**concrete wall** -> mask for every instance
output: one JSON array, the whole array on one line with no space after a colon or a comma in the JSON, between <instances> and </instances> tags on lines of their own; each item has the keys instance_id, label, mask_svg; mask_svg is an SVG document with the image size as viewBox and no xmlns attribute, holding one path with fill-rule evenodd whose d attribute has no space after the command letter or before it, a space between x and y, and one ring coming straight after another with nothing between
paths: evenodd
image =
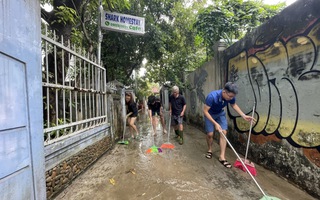
<instances>
[{"instance_id":1,"label":"concrete wall","mask_svg":"<svg viewBox=\"0 0 320 200\"><path fill-rule=\"evenodd\" d=\"M205 100L206 95L212 90L217 87L215 84L215 78L217 75L214 70L215 70L214 60L207 63L202 67L198 69L192 73L187 76L187 81L190 85L189 89L186 92L185 96L187 104L186 113L188 122L196 125L202 127L204 126L204 123L202 110Z\"/></svg>"},{"instance_id":2,"label":"concrete wall","mask_svg":"<svg viewBox=\"0 0 320 200\"><path fill-rule=\"evenodd\" d=\"M207 95L209 93L213 90L220 89L224 84L226 77L226 70L222 66L221 62L223 61L223 51L226 47L222 44L218 44L214 47L215 51L215 59L212 60L206 63L200 68L191 73L187 76L186 80L189 86L186 92L185 96L187 103L186 113L188 122L200 127L204 127L204 122L202 109Z\"/></svg>"},{"instance_id":3,"label":"concrete wall","mask_svg":"<svg viewBox=\"0 0 320 200\"><path fill-rule=\"evenodd\" d=\"M224 51L222 60L218 64L227 73L226 80L236 82L240 91L237 97L237 103L245 113L252 115L252 106L256 103L255 117L258 121L253 128L253 134L249 154L249 158L291 181L316 197L320 198L320 122L320 107L318 103L320 95L320 57L320 0L300 0L288 7L278 15L267 22ZM188 98L190 106L196 105L194 111L187 113L196 121L202 120L201 103L203 98L202 94L207 95L209 91L208 86L212 89L218 89L213 82L217 65L211 68L206 65L189 76L193 89ZM237 149L244 154L249 124L236 114L233 110L228 108L228 112L230 119L230 138ZM201 83L199 76L206 73L208 74L205 81Z\"/></svg>"}]
</instances>

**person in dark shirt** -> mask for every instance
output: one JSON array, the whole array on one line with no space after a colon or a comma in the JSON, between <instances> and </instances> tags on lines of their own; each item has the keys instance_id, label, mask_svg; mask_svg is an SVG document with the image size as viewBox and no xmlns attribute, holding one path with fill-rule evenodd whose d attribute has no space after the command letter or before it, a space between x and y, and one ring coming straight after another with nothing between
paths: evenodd
<instances>
[{"instance_id":1,"label":"person in dark shirt","mask_svg":"<svg viewBox=\"0 0 320 200\"><path fill-rule=\"evenodd\" d=\"M226 135L228 126L227 123L226 114L223 108L229 104L244 120L249 121L256 120L250 116L245 115L240 108L236 103L236 98L234 97L238 94L238 89L237 85L231 82L225 84L224 89L216 90L210 92L206 98L205 103L203 110L205 118L205 125L207 134L206 141L207 139L208 150L206 154L206 158L211 159L212 157L212 152L213 134L214 130L215 130ZM233 166L225 159L225 154L227 142L224 137L220 134L220 149L219 162L227 168L231 168Z\"/></svg>"},{"instance_id":2,"label":"person in dark shirt","mask_svg":"<svg viewBox=\"0 0 320 200\"><path fill-rule=\"evenodd\" d=\"M127 119L131 136L134 140L134 138L139 139L140 137L138 130L135 124L136 119L138 114L137 104L134 102L132 93L128 92L125 93L125 98L127 110L127 115L130 114ZM133 132L134 130L136 134L136 137Z\"/></svg>"},{"instance_id":3,"label":"person in dark shirt","mask_svg":"<svg viewBox=\"0 0 320 200\"><path fill-rule=\"evenodd\" d=\"M153 128L154 132L154 135L156 135L156 128L158 124L158 117L156 116L159 116L163 131L163 134L166 134L167 132L165 128L165 123L163 113L163 109L162 104L159 98L153 95L152 95L148 97L148 102L149 116L152 123Z\"/></svg>"},{"instance_id":4,"label":"person in dark shirt","mask_svg":"<svg viewBox=\"0 0 320 200\"><path fill-rule=\"evenodd\" d=\"M177 138L179 139L179 144L182 145L184 141L183 134L183 118L186 108L186 102L184 97L180 94L179 93L179 89L177 86L173 86L172 90L172 94L169 98L169 106L171 117L171 125L174 126L175 133Z\"/></svg>"}]
</instances>

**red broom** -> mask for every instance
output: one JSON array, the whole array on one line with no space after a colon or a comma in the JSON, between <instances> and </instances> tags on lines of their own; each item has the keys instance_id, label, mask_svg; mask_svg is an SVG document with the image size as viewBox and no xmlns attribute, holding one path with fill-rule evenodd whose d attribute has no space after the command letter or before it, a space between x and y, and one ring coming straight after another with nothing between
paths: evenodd
<instances>
[{"instance_id":1,"label":"red broom","mask_svg":"<svg viewBox=\"0 0 320 200\"><path fill-rule=\"evenodd\" d=\"M234 166L235 167L240 169L246 172L246 170L242 163L244 163L249 171L253 176L255 176L257 175L257 171L256 171L254 163L248 160L247 157L249 146L251 133L253 122L253 118L250 123L250 127L247 141L247 145L246 149L245 158L241 158L242 162L238 159L235 161ZM252 112L252 118L254 117L255 109L255 101L254 104Z\"/></svg>"},{"instance_id":2,"label":"red broom","mask_svg":"<svg viewBox=\"0 0 320 200\"><path fill-rule=\"evenodd\" d=\"M162 144L160 148L167 149L172 149L176 147L171 143L169 141L171 126L170 128L171 124L171 118L170 111L168 111L169 116L170 115L169 119L168 134L167 142L163 144Z\"/></svg>"}]
</instances>

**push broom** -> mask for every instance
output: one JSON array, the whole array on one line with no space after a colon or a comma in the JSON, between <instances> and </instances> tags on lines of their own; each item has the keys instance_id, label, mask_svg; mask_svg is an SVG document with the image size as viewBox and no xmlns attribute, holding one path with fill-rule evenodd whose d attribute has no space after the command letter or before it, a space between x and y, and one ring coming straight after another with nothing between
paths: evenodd
<instances>
[{"instance_id":1,"label":"push broom","mask_svg":"<svg viewBox=\"0 0 320 200\"><path fill-rule=\"evenodd\" d=\"M147 149L146 153L161 153L162 151L162 149L156 146L155 143L154 139L155 135L155 130L153 128L152 119L150 119L151 123L151 129L153 130L152 141L153 139L152 146L148 149Z\"/></svg>"},{"instance_id":2,"label":"push broom","mask_svg":"<svg viewBox=\"0 0 320 200\"><path fill-rule=\"evenodd\" d=\"M243 166L259 189L264 196L261 198L259 199L262 200L282 200L276 197L270 196L269 196L264 192L254 177L250 172L247 166L240 157L239 155L233 147L227 138L227 136L221 131L219 131L220 135L224 135L223 136L226 140L230 147L233 151Z\"/></svg>"},{"instance_id":3,"label":"push broom","mask_svg":"<svg viewBox=\"0 0 320 200\"><path fill-rule=\"evenodd\" d=\"M248 152L250 141L251 133L253 124L253 120L251 120L250 125L248 137L247 142L245 157L244 160L242 157L242 160L245 164L246 166L249 170L252 175L255 176L257 175L257 171L256 171L254 163L247 159ZM246 172L246 170L243 166L239 159L237 159L234 164L234 167L238 168ZM252 118L254 117L255 109L255 104L254 102L252 113Z\"/></svg>"},{"instance_id":4,"label":"push broom","mask_svg":"<svg viewBox=\"0 0 320 200\"><path fill-rule=\"evenodd\" d=\"M118 144L123 144L128 145L129 143L129 141L125 140L124 139L126 127L126 123L128 116L129 116L133 113L131 111L130 113L126 115L124 122L124 128L123 132L122 141L118 141Z\"/></svg>"},{"instance_id":5,"label":"push broom","mask_svg":"<svg viewBox=\"0 0 320 200\"><path fill-rule=\"evenodd\" d=\"M169 115L169 120L168 124L169 122L168 131L167 142L161 145L160 148L165 149L173 149L175 146L173 144L169 142L170 134L171 126L170 128L171 124L171 116L169 112L169 110L167 114Z\"/></svg>"}]
</instances>

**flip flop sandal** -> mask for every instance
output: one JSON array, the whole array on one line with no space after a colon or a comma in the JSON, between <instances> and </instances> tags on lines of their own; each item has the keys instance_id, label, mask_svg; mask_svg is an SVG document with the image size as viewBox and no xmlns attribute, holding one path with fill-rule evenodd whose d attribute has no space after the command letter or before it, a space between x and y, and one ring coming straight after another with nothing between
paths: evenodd
<instances>
[{"instance_id":1,"label":"flip flop sandal","mask_svg":"<svg viewBox=\"0 0 320 200\"><path fill-rule=\"evenodd\" d=\"M207 159L211 159L213 155L212 152L207 152L205 156Z\"/></svg>"},{"instance_id":2,"label":"flip flop sandal","mask_svg":"<svg viewBox=\"0 0 320 200\"><path fill-rule=\"evenodd\" d=\"M232 168L232 165L226 160L219 160L219 161L224 167L228 168Z\"/></svg>"}]
</instances>

